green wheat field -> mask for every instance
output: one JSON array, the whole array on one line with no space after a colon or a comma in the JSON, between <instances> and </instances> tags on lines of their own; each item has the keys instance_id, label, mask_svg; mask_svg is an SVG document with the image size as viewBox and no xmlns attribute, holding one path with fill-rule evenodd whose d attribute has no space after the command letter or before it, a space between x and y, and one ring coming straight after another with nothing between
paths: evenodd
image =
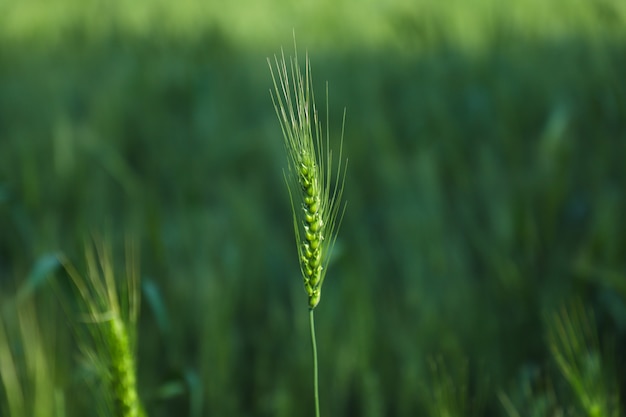
<instances>
[{"instance_id":1,"label":"green wheat field","mask_svg":"<svg viewBox=\"0 0 626 417\"><path fill-rule=\"evenodd\" d=\"M349 159L342 199L348 204L328 265L323 296L315 310L321 416L532 417L618 417L626 415L626 8L624 0L245 0L216 2L197 0L5 0L0 2L0 417L114 416L119 417L203 416L262 417L314 416L313 375L307 294L303 286L290 197L284 182L289 163L270 91L274 89L267 58L294 55L294 32L299 60L310 58L315 99L330 147L338 150L346 111L342 158Z\"/></svg>"}]
</instances>

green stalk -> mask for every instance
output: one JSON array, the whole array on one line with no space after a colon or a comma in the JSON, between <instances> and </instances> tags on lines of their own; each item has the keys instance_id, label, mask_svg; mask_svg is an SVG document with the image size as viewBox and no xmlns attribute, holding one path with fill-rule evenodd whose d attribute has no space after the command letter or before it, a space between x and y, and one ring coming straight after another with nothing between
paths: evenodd
<instances>
[{"instance_id":1,"label":"green stalk","mask_svg":"<svg viewBox=\"0 0 626 417\"><path fill-rule=\"evenodd\" d=\"M314 309L310 307L309 312L312 345L314 374L314 390L315 412L315 416L320 417L319 396L319 384L318 367L318 363L316 341L315 329L314 322Z\"/></svg>"}]
</instances>

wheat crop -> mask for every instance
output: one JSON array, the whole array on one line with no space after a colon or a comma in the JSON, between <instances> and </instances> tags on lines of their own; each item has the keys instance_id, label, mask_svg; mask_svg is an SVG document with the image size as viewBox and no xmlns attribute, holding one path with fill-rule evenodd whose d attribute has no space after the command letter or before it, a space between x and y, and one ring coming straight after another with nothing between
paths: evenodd
<instances>
[{"instance_id":1,"label":"wheat crop","mask_svg":"<svg viewBox=\"0 0 626 417\"><path fill-rule=\"evenodd\" d=\"M343 129L345 122L345 109L336 172L333 168L333 154L330 148L328 120L328 86L326 87L327 115L326 134L324 134L315 103L311 74L311 66L307 55L305 59L305 71L303 76L298 61L296 48L295 57L290 59L288 64L282 51L280 61L276 55L274 60L276 75L270 58L268 62L274 86L272 99L281 127L288 158L288 172L284 173L289 194L293 216L293 223L298 251L300 268L308 298L309 315L313 356L315 411L316 417L320 416L317 352L314 319L314 310L321 298L321 291L332 251L346 206L341 204L344 189L347 161L342 161Z\"/></svg>"},{"instance_id":2,"label":"wheat crop","mask_svg":"<svg viewBox=\"0 0 626 417\"><path fill-rule=\"evenodd\" d=\"M287 62L283 52L280 60L275 56L276 75L268 58L274 86L273 103L281 126L289 164L285 177L289 192L292 208L294 226L301 270L310 308L315 308L320 301L322 285L325 277L330 256L345 209L341 204L344 186L347 161L342 161L343 125L335 176L333 181L333 153L329 145L329 129L327 123L325 136L319 118L312 87L311 68L307 54L305 61L305 72L303 76L296 56Z\"/></svg>"},{"instance_id":3,"label":"wheat crop","mask_svg":"<svg viewBox=\"0 0 626 417\"><path fill-rule=\"evenodd\" d=\"M88 364L96 373L96 377L102 385L102 389L98 389L98 394L102 394L102 400L97 411L105 415L112 415L116 417L145 417L145 413L137 392L135 349L136 322L139 308L138 275L136 269L136 261L133 250L128 252L125 279L126 287L122 289L118 288L110 250L107 246L95 243L95 251L88 245L85 251L87 269L86 278L82 275L67 261L63 262L77 290L83 306L86 310L81 320L88 330L86 337L79 332L83 350Z\"/></svg>"}]
</instances>

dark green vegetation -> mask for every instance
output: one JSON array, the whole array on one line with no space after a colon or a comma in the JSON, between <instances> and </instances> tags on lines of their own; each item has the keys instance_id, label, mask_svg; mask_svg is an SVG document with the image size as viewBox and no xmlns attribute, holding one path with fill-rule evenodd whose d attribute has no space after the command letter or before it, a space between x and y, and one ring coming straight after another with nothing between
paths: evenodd
<instances>
[{"instance_id":1,"label":"dark green vegetation","mask_svg":"<svg viewBox=\"0 0 626 417\"><path fill-rule=\"evenodd\" d=\"M574 1L451 2L314 2L282 8L277 1L220 7L218 11L189 0L172 10L162 1L138 10L119 2L80 4L67 0L54 7L31 1L0 4L0 302L3 325L0 330L0 414L8 415L7 394L21 391L30 415L82 415L94 405L88 399L89 373L83 369L60 297L70 292L69 279L51 255L60 251L81 269L85 243L96 232L111 241L123 274L125 237L132 234L141 251L142 302L138 333L139 392L149 415L289 416L309 414L313 408L306 296L299 273L289 203L281 172L287 163L269 93L271 79L265 58L284 46L289 54L295 27L299 47L310 51L318 102L329 80L332 137L339 138L343 105L348 111L344 151L351 161L344 195L349 204L317 319L322 416L405 416L445 414L498 416L615 415L618 387L626 391L626 192L626 8L621 0ZM39 374L22 364L30 361L49 371ZM7 383L16 373L21 385Z\"/></svg>"}]
</instances>

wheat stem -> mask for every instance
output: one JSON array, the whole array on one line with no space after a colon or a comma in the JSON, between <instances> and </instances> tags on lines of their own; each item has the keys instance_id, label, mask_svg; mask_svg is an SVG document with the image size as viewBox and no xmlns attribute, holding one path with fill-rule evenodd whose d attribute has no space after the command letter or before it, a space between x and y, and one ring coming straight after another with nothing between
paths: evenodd
<instances>
[{"instance_id":1,"label":"wheat stem","mask_svg":"<svg viewBox=\"0 0 626 417\"><path fill-rule=\"evenodd\" d=\"M316 338L314 320L314 309L310 307L309 313L311 336L312 349L313 357L313 363L314 385L315 416L320 417L319 392L318 360L317 353Z\"/></svg>"}]
</instances>

